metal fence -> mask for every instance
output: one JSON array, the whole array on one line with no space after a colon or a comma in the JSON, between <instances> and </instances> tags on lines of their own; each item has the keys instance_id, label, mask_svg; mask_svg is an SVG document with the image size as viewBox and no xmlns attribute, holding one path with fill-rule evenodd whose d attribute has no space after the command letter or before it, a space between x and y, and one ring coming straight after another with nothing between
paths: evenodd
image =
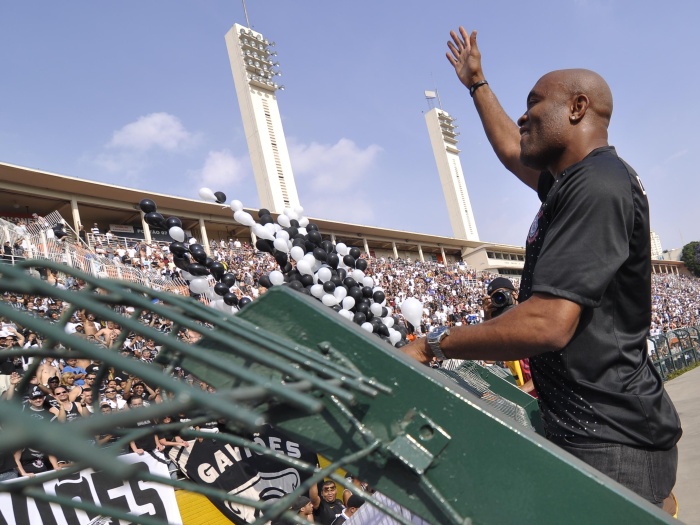
<instances>
[{"instance_id":1,"label":"metal fence","mask_svg":"<svg viewBox=\"0 0 700 525\"><path fill-rule=\"evenodd\" d=\"M697 363L700 359L700 347L699 342L700 326L676 329L648 338L648 348L653 364L664 380L672 373Z\"/></svg>"}]
</instances>

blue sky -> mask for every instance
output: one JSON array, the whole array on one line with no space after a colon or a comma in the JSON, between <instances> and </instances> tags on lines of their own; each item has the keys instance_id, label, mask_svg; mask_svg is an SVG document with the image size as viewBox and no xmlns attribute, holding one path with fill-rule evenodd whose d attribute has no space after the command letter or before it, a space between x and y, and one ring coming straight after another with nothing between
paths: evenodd
<instances>
[{"instance_id":1,"label":"blue sky","mask_svg":"<svg viewBox=\"0 0 700 525\"><path fill-rule=\"evenodd\" d=\"M699 141L697 91L700 83L697 30L700 9L696 2L609 1L605 0L468 2L464 1L326 1L250 0L247 4L251 27L276 42L284 90L278 97L300 199L310 216L440 235L452 235L423 115L428 108L423 90L438 89L443 109L458 119L462 163L481 240L523 246L528 227L539 206L535 195L501 167L487 142L472 103L444 56L449 30L461 24L478 31L486 76L510 116L517 119L523 111L527 92L542 74L558 68L585 67L598 71L609 81L616 101L609 140L643 179L651 203L652 223L666 250L700 238L697 171L692 165ZM223 36L235 22L246 23L240 0L201 2L137 1L113 2L0 2L0 161L105 182L194 198L203 184L256 208L258 202Z\"/></svg>"}]
</instances>

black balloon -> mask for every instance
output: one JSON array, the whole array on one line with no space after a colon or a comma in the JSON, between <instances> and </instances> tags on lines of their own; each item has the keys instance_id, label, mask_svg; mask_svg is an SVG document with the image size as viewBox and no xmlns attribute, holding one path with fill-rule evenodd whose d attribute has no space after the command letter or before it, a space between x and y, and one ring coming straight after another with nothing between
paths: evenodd
<instances>
[{"instance_id":1,"label":"black balloon","mask_svg":"<svg viewBox=\"0 0 700 525\"><path fill-rule=\"evenodd\" d=\"M293 247L300 247L306 251L306 242L305 237L304 239L302 235L302 238L296 237L293 239L292 244Z\"/></svg>"},{"instance_id":2,"label":"black balloon","mask_svg":"<svg viewBox=\"0 0 700 525\"><path fill-rule=\"evenodd\" d=\"M313 254L315 259L322 262L326 262L328 254L327 253L323 248L319 247L318 247L313 250Z\"/></svg>"},{"instance_id":3,"label":"black balloon","mask_svg":"<svg viewBox=\"0 0 700 525\"><path fill-rule=\"evenodd\" d=\"M296 291L302 291L304 288L303 284L300 281L296 280L291 280L288 284L289 287Z\"/></svg>"},{"instance_id":4,"label":"black balloon","mask_svg":"<svg viewBox=\"0 0 700 525\"><path fill-rule=\"evenodd\" d=\"M357 247L351 247L349 251L349 255L356 259L360 258L361 252L361 250Z\"/></svg>"},{"instance_id":5,"label":"black balloon","mask_svg":"<svg viewBox=\"0 0 700 525\"><path fill-rule=\"evenodd\" d=\"M330 282L333 282L336 287L344 285L342 279L337 275L335 275L331 277Z\"/></svg>"},{"instance_id":6,"label":"black balloon","mask_svg":"<svg viewBox=\"0 0 700 525\"><path fill-rule=\"evenodd\" d=\"M230 306L237 306L239 303L238 297L235 293L229 292L229 293L224 294L223 299L226 304Z\"/></svg>"},{"instance_id":7,"label":"black balloon","mask_svg":"<svg viewBox=\"0 0 700 525\"><path fill-rule=\"evenodd\" d=\"M194 244L189 245L189 249L192 254L196 253L197 252L203 252L205 251L203 246L202 245L197 243L192 243Z\"/></svg>"},{"instance_id":8,"label":"black balloon","mask_svg":"<svg viewBox=\"0 0 700 525\"><path fill-rule=\"evenodd\" d=\"M220 296L224 296L231 291L229 291L229 288L223 283L219 282L215 284L214 289L215 293Z\"/></svg>"},{"instance_id":9,"label":"black balloon","mask_svg":"<svg viewBox=\"0 0 700 525\"><path fill-rule=\"evenodd\" d=\"M238 305L239 308L242 308L248 304L249 304L253 301L252 300L250 297L244 296L239 300Z\"/></svg>"},{"instance_id":10,"label":"black balloon","mask_svg":"<svg viewBox=\"0 0 700 525\"><path fill-rule=\"evenodd\" d=\"M363 271L363 272L367 269L368 265L367 260L360 258L356 260L356 262L355 267L359 270Z\"/></svg>"},{"instance_id":11,"label":"black balloon","mask_svg":"<svg viewBox=\"0 0 700 525\"><path fill-rule=\"evenodd\" d=\"M377 291L373 293L373 298L374 302L378 303L382 303L385 299L385 294L382 290L377 290Z\"/></svg>"},{"instance_id":12,"label":"black balloon","mask_svg":"<svg viewBox=\"0 0 700 525\"><path fill-rule=\"evenodd\" d=\"M144 218L145 222L151 226L158 228L162 228L164 225L164 217L159 213L154 211L154 212L145 213Z\"/></svg>"},{"instance_id":13,"label":"black balloon","mask_svg":"<svg viewBox=\"0 0 700 525\"><path fill-rule=\"evenodd\" d=\"M367 298L371 298L373 296L373 292L371 287L367 286L363 286L365 287L362 287L362 293L363 297Z\"/></svg>"},{"instance_id":14,"label":"black balloon","mask_svg":"<svg viewBox=\"0 0 700 525\"><path fill-rule=\"evenodd\" d=\"M223 264L219 262L214 262L209 268L211 274L216 280L220 280L222 276L223 276L225 272L225 268Z\"/></svg>"},{"instance_id":15,"label":"black balloon","mask_svg":"<svg viewBox=\"0 0 700 525\"><path fill-rule=\"evenodd\" d=\"M262 225L268 224L270 223L274 223L274 221L271 215L270 214L261 215L258 222Z\"/></svg>"},{"instance_id":16,"label":"black balloon","mask_svg":"<svg viewBox=\"0 0 700 525\"><path fill-rule=\"evenodd\" d=\"M290 222L291 227L298 228L300 227L299 221L295 219L291 219Z\"/></svg>"},{"instance_id":17,"label":"black balloon","mask_svg":"<svg viewBox=\"0 0 700 525\"><path fill-rule=\"evenodd\" d=\"M154 212L157 210L157 206L155 202L151 199L145 198L140 201L139 206L139 207L144 214L148 214L149 213Z\"/></svg>"},{"instance_id":18,"label":"black balloon","mask_svg":"<svg viewBox=\"0 0 700 525\"><path fill-rule=\"evenodd\" d=\"M187 266L187 270L191 275L196 276L204 276L209 275L209 270L203 264L197 263L192 263Z\"/></svg>"},{"instance_id":19,"label":"black balloon","mask_svg":"<svg viewBox=\"0 0 700 525\"><path fill-rule=\"evenodd\" d=\"M300 280L301 280L302 284L306 287L310 286L314 284L314 279L312 275L303 275Z\"/></svg>"},{"instance_id":20,"label":"black balloon","mask_svg":"<svg viewBox=\"0 0 700 525\"><path fill-rule=\"evenodd\" d=\"M173 262L176 267L187 272L188 266L190 263L188 259L175 255L173 258Z\"/></svg>"},{"instance_id":21,"label":"black balloon","mask_svg":"<svg viewBox=\"0 0 700 525\"><path fill-rule=\"evenodd\" d=\"M389 336L390 335L389 328L385 325L382 323L380 323L380 324L377 331L380 335L387 336Z\"/></svg>"},{"instance_id":22,"label":"black balloon","mask_svg":"<svg viewBox=\"0 0 700 525\"><path fill-rule=\"evenodd\" d=\"M353 277L346 277L343 281L343 285L347 287L348 289L357 286L359 286Z\"/></svg>"},{"instance_id":23,"label":"black balloon","mask_svg":"<svg viewBox=\"0 0 700 525\"><path fill-rule=\"evenodd\" d=\"M272 284L270 280L268 275L264 275L259 278L258 283L259 285L269 289L270 288L272 287Z\"/></svg>"},{"instance_id":24,"label":"black balloon","mask_svg":"<svg viewBox=\"0 0 700 525\"><path fill-rule=\"evenodd\" d=\"M186 253L189 251L187 246L183 243L181 242L175 241L170 244L170 251L175 255L179 257L181 257Z\"/></svg>"},{"instance_id":25,"label":"black balloon","mask_svg":"<svg viewBox=\"0 0 700 525\"><path fill-rule=\"evenodd\" d=\"M263 208L258 211L258 217L260 218L264 216L265 215L270 215L270 211L267 209Z\"/></svg>"},{"instance_id":26,"label":"black balloon","mask_svg":"<svg viewBox=\"0 0 700 525\"><path fill-rule=\"evenodd\" d=\"M319 230L317 225L312 223L309 223L306 228L307 232L317 231Z\"/></svg>"},{"instance_id":27,"label":"black balloon","mask_svg":"<svg viewBox=\"0 0 700 525\"><path fill-rule=\"evenodd\" d=\"M361 288L358 286L354 287L353 287L348 290L348 296L353 297L357 303L363 296Z\"/></svg>"},{"instance_id":28,"label":"black balloon","mask_svg":"<svg viewBox=\"0 0 700 525\"><path fill-rule=\"evenodd\" d=\"M408 341L404 340L400 340L393 346L396 348L400 348L408 344Z\"/></svg>"},{"instance_id":29,"label":"black balloon","mask_svg":"<svg viewBox=\"0 0 700 525\"><path fill-rule=\"evenodd\" d=\"M228 286L229 288L233 286L236 282L236 278L234 274L229 273L225 273L221 278L221 282Z\"/></svg>"},{"instance_id":30,"label":"black balloon","mask_svg":"<svg viewBox=\"0 0 700 525\"><path fill-rule=\"evenodd\" d=\"M323 240L321 244L322 248L328 253L330 254L333 250L334 247L332 242L329 240Z\"/></svg>"},{"instance_id":31,"label":"black balloon","mask_svg":"<svg viewBox=\"0 0 700 525\"><path fill-rule=\"evenodd\" d=\"M280 267L284 268L288 262L288 256L286 253L276 250L275 251L273 255L276 261L279 265Z\"/></svg>"},{"instance_id":32,"label":"black balloon","mask_svg":"<svg viewBox=\"0 0 700 525\"><path fill-rule=\"evenodd\" d=\"M382 307L381 317L386 317L388 314L388 309L386 307Z\"/></svg>"},{"instance_id":33,"label":"black balloon","mask_svg":"<svg viewBox=\"0 0 700 525\"><path fill-rule=\"evenodd\" d=\"M335 291L336 287L335 283L333 283L333 282L329 280L324 283L323 284L323 288L326 293L332 293Z\"/></svg>"},{"instance_id":34,"label":"black balloon","mask_svg":"<svg viewBox=\"0 0 700 525\"><path fill-rule=\"evenodd\" d=\"M258 238L256 242L256 248L260 251L268 253L273 253L275 249L273 244L272 241L266 240L267 239Z\"/></svg>"},{"instance_id":35,"label":"black balloon","mask_svg":"<svg viewBox=\"0 0 700 525\"><path fill-rule=\"evenodd\" d=\"M211 269L211 267L215 262L215 260L210 257L207 257L204 263L204 264L207 268Z\"/></svg>"},{"instance_id":36,"label":"black balloon","mask_svg":"<svg viewBox=\"0 0 700 525\"><path fill-rule=\"evenodd\" d=\"M355 262L356 262L354 257L350 255L346 255L343 257L343 261L345 265L351 268L355 268Z\"/></svg>"},{"instance_id":37,"label":"black balloon","mask_svg":"<svg viewBox=\"0 0 700 525\"><path fill-rule=\"evenodd\" d=\"M220 191L216 191L218 192L214 192L214 194L217 200L216 201L217 203L222 204L226 202L227 199L226 194Z\"/></svg>"},{"instance_id":38,"label":"black balloon","mask_svg":"<svg viewBox=\"0 0 700 525\"><path fill-rule=\"evenodd\" d=\"M356 303L355 307L356 311L365 314L366 317L368 313L370 313L370 309L369 306L363 303Z\"/></svg>"},{"instance_id":39,"label":"black balloon","mask_svg":"<svg viewBox=\"0 0 700 525\"><path fill-rule=\"evenodd\" d=\"M360 325L366 322L366 316L365 314L361 312L356 312L353 318L353 322Z\"/></svg>"},{"instance_id":40,"label":"black balloon","mask_svg":"<svg viewBox=\"0 0 700 525\"><path fill-rule=\"evenodd\" d=\"M334 305L330 308L339 313L342 308L342 306L338 304Z\"/></svg>"},{"instance_id":41,"label":"black balloon","mask_svg":"<svg viewBox=\"0 0 700 525\"><path fill-rule=\"evenodd\" d=\"M327 263L331 268L336 269L338 266L340 260L338 255L334 253L329 253L327 256L326 261Z\"/></svg>"},{"instance_id":42,"label":"black balloon","mask_svg":"<svg viewBox=\"0 0 700 525\"><path fill-rule=\"evenodd\" d=\"M322 244L323 240L321 234L317 231L310 231L308 234L308 240L314 244L314 245L319 246Z\"/></svg>"},{"instance_id":43,"label":"black balloon","mask_svg":"<svg viewBox=\"0 0 700 525\"><path fill-rule=\"evenodd\" d=\"M202 250L203 251L199 251L191 252L194 259L198 262L203 265L205 265L208 258L206 252Z\"/></svg>"},{"instance_id":44,"label":"black balloon","mask_svg":"<svg viewBox=\"0 0 700 525\"><path fill-rule=\"evenodd\" d=\"M287 262L285 266L282 269L282 273L287 274L292 271L293 267L291 263L292 262Z\"/></svg>"},{"instance_id":45,"label":"black balloon","mask_svg":"<svg viewBox=\"0 0 700 525\"><path fill-rule=\"evenodd\" d=\"M166 220L165 225L168 230L173 227L178 227L182 228L182 224L181 220L177 217L170 217Z\"/></svg>"},{"instance_id":46,"label":"black balloon","mask_svg":"<svg viewBox=\"0 0 700 525\"><path fill-rule=\"evenodd\" d=\"M347 276L347 273L345 269L343 268L339 268L337 271L340 278L344 280Z\"/></svg>"}]
</instances>

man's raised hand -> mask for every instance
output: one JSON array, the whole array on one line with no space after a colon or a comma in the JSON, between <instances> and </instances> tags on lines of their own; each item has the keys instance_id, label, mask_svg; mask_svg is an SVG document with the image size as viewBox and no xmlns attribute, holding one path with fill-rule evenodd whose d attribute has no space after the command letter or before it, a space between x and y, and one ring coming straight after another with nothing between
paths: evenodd
<instances>
[{"instance_id":1,"label":"man's raised hand","mask_svg":"<svg viewBox=\"0 0 700 525\"><path fill-rule=\"evenodd\" d=\"M460 25L458 34L453 29L450 33L452 40L447 42L449 50L446 54L448 60L454 68L460 80L468 89L475 83L484 79L481 63L481 55L477 43L477 31L472 31L471 35Z\"/></svg>"}]
</instances>

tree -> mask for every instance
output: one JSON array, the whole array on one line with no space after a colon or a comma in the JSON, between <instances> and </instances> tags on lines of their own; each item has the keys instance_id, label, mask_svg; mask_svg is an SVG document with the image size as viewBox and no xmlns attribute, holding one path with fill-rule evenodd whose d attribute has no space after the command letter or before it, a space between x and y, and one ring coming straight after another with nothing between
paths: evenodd
<instances>
[{"instance_id":1,"label":"tree","mask_svg":"<svg viewBox=\"0 0 700 525\"><path fill-rule=\"evenodd\" d=\"M700 277L700 242L693 241L683 247L681 257L681 261L684 262L689 271L696 277Z\"/></svg>"}]
</instances>

